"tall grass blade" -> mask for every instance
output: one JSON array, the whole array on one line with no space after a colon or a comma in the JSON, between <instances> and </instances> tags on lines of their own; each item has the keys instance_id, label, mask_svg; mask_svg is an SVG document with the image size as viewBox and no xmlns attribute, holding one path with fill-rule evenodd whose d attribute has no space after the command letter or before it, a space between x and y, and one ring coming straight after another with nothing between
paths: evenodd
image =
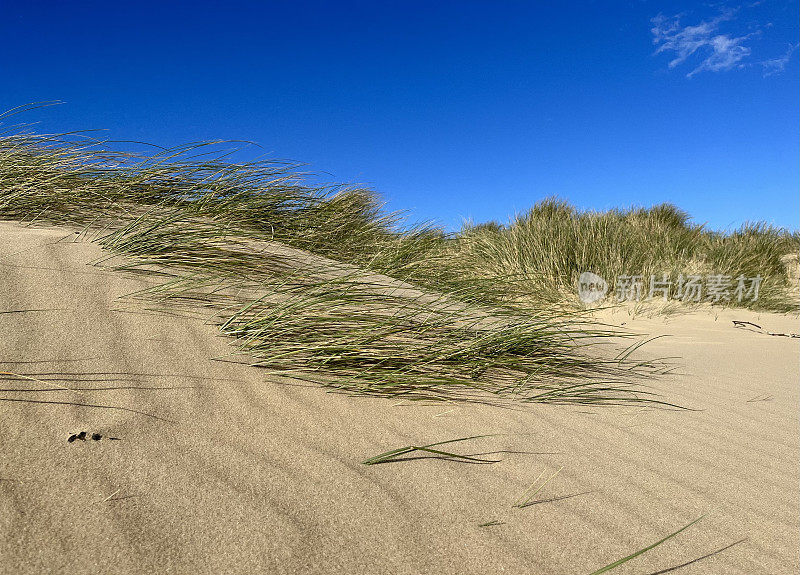
<instances>
[{"instance_id":1,"label":"tall grass blade","mask_svg":"<svg viewBox=\"0 0 800 575\"><path fill-rule=\"evenodd\" d=\"M694 520L678 530L670 534L658 541L632 554L613 562L606 566L598 570L591 573L590 575L599 575L617 567L662 544L698 522L705 516L703 515Z\"/></svg>"}]
</instances>

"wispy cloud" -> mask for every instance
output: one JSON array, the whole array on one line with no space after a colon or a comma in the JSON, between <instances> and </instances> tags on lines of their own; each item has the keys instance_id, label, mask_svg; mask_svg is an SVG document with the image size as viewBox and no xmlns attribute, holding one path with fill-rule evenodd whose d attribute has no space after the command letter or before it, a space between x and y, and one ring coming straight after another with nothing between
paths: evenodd
<instances>
[{"instance_id":1,"label":"wispy cloud","mask_svg":"<svg viewBox=\"0 0 800 575\"><path fill-rule=\"evenodd\" d=\"M761 62L765 77L773 75L782 72L790 60L792 55L800 44L794 44L789 47L784 55L780 57L766 60Z\"/></svg>"},{"instance_id":2,"label":"wispy cloud","mask_svg":"<svg viewBox=\"0 0 800 575\"><path fill-rule=\"evenodd\" d=\"M733 19L735 11L727 10L717 17L694 25L681 25L682 14L667 18L661 14L651 19L652 26L653 43L657 46L656 53L672 53L674 57L669 63L669 68L674 68L682 64L694 56L701 59L699 64L686 74L691 77L703 71L720 72L743 66L742 61L751 55L751 49L743 43L754 34L738 36L720 33L720 24Z\"/></svg>"}]
</instances>

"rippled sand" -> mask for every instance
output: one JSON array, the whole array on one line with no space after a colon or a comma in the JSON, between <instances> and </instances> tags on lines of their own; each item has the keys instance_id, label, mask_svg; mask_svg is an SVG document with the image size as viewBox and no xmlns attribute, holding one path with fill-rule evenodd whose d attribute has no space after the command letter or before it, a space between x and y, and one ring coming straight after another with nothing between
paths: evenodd
<instances>
[{"instance_id":1,"label":"rippled sand","mask_svg":"<svg viewBox=\"0 0 800 575\"><path fill-rule=\"evenodd\" d=\"M515 410L479 405L426 405L348 396L267 379L263 371L237 363L226 340L203 321L151 313L116 298L148 285L144 280L86 265L103 253L65 230L28 228L0 222L0 371L4 371L0 405L0 573L410 573L506 573L585 574L651 543L701 515L707 517L675 538L612 573L790 574L800 571L798 364L800 341L733 329L731 319L753 321L772 331L798 331L797 318L740 311L699 312L668 319L632 319L621 312L605 319L651 335L671 334L647 345L641 356L681 356L682 369L655 385L665 398L697 411L528 405ZM426 458L373 466L362 466L363 459L395 447L489 433L503 434L452 446L462 453L500 459L498 464L478 465ZM540 474L564 468L523 510L511 506ZM67 440L85 430L87 439Z\"/></svg>"}]
</instances>

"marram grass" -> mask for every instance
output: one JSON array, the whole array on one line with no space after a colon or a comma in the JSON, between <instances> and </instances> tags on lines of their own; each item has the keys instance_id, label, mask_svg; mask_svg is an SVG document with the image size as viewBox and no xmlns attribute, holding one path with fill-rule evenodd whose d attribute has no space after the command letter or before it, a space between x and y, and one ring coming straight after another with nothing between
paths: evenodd
<instances>
[{"instance_id":1,"label":"marram grass","mask_svg":"<svg viewBox=\"0 0 800 575\"><path fill-rule=\"evenodd\" d=\"M549 198L539 202L527 212L520 214L506 225L497 224L467 225L458 236L460 241L453 243L453 258L489 275L513 275L524 278L529 292L576 300L576 285L581 272L594 272L613 284L615 278L625 275L642 275L646 285L653 274L660 280L665 273L673 280L669 296L676 297L678 275L726 275L730 277L763 278L758 299L744 298L740 301L734 297L719 304L785 312L798 310L797 286L790 267L795 266L800 248L800 235L759 222L746 224L729 233L713 232L691 222L687 213L670 204L661 204L648 209L613 210L605 212L580 212L561 199Z\"/></svg>"},{"instance_id":2,"label":"marram grass","mask_svg":"<svg viewBox=\"0 0 800 575\"><path fill-rule=\"evenodd\" d=\"M416 399L465 399L508 398L533 402L598 404L659 401L644 385L660 366L619 356L600 349L623 333L590 323L566 293L577 271L591 264L610 271L631 264L653 270L664 263L697 262L699 253L721 264L752 270L756 262L767 262L774 277L780 276L775 257L797 244L797 237L767 228L749 228L738 235L716 236L688 226L680 213L666 208L642 213L578 216L565 205L546 201L509 227L490 226L448 235L428 225L403 227L400 214L385 214L374 191L356 186L309 186L295 164L269 160L234 164L221 143L199 143L143 155L116 152L87 134L36 135L25 126L12 126L0 133L0 218L78 226L107 249L117 267L161 280L161 284L139 295L164 308L182 306L211 313L221 328L257 366L347 392ZM763 301L785 306L777 291Z\"/></svg>"}]
</instances>

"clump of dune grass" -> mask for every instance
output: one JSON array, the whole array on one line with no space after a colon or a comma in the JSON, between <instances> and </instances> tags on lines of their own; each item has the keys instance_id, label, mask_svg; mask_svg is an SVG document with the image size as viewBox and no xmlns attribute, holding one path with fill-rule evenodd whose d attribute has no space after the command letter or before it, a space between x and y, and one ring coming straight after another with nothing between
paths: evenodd
<instances>
[{"instance_id":1,"label":"clump of dune grass","mask_svg":"<svg viewBox=\"0 0 800 575\"><path fill-rule=\"evenodd\" d=\"M373 192L364 188L335 185L320 187L304 185L297 164L274 160L233 163L225 160L232 151L222 142L203 142L167 149L157 148L149 155L127 153L110 150L110 143L97 140L89 133L42 135L31 133L26 125L13 125L0 134L0 214L13 219L56 221L60 223L85 224L100 218L140 213L149 208L175 208L212 220L219 225L236 225L270 239L326 255L335 254L345 259L366 253L391 233L398 214L383 214Z\"/></svg>"},{"instance_id":2,"label":"clump of dune grass","mask_svg":"<svg viewBox=\"0 0 800 575\"><path fill-rule=\"evenodd\" d=\"M660 281L665 273L671 281L669 298L678 298L678 279L680 275L726 275L733 281L740 276L747 278L762 277L759 299L732 297L713 303L779 311L797 310L797 298L792 296L792 282L783 258L788 254L800 252L800 235L762 223L746 224L731 233L711 232L701 225L692 224L687 213L670 204L661 204L648 209L612 210L605 212L580 212L563 200L551 197L538 203L529 211L518 216L507 225L496 224L468 225L458 234L459 241L453 246L454 258L470 262L473 269L483 270L489 275L512 275L523 279L528 291L548 299L577 302L577 281L581 272L594 272L609 281L613 290L615 277L639 275L643 277L645 297L651 276Z\"/></svg>"},{"instance_id":3,"label":"clump of dune grass","mask_svg":"<svg viewBox=\"0 0 800 575\"><path fill-rule=\"evenodd\" d=\"M605 357L587 352L591 346L623 334L589 322L580 314L545 309L522 312L509 306L481 304L481 285L448 286L446 291L433 291L393 278L267 242L258 241L174 210L166 214L144 215L98 240L106 249L129 257L119 268L162 276L162 283L138 295L170 305L186 303L211 310L223 333L232 337L240 351L250 357L253 364L296 378L318 382L341 391L413 399L513 399L553 403L611 403L619 401L657 401L647 391L633 385L634 375L642 382L659 368L658 364L628 362L624 357Z\"/></svg>"}]
</instances>

